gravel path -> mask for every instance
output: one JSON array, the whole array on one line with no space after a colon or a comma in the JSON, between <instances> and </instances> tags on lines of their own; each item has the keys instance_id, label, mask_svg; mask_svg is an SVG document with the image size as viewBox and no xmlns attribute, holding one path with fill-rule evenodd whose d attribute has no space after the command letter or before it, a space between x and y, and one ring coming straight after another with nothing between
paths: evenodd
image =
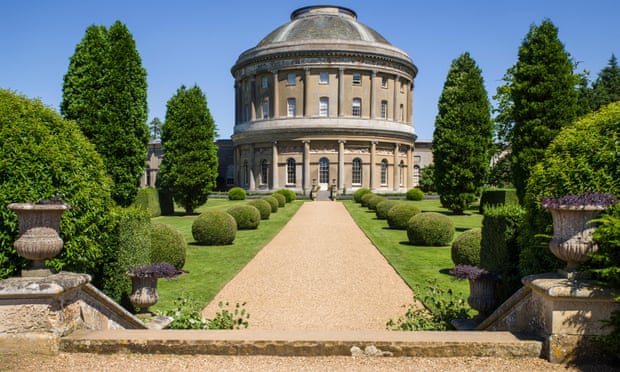
<instances>
[{"instance_id":1,"label":"gravel path","mask_svg":"<svg viewBox=\"0 0 620 372\"><path fill-rule=\"evenodd\" d=\"M221 290L202 313L209 319L220 309L217 304L221 301L233 304L247 302L245 307L250 315L249 327L253 329L288 330L385 330L385 324L390 319L397 319L406 310L401 306L412 302L412 291L357 226L342 203L327 201L316 201L311 203L304 203L295 216L267 246L262 249L250 263Z\"/></svg>"}]
</instances>

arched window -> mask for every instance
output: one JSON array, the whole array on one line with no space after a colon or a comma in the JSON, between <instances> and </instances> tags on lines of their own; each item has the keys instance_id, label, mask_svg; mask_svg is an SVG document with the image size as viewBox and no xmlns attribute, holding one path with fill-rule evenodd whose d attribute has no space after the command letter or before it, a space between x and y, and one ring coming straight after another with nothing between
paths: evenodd
<instances>
[{"instance_id":1,"label":"arched window","mask_svg":"<svg viewBox=\"0 0 620 372\"><path fill-rule=\"evenodd\" d=\"M352 162L352 184L356 185L360 185L362 182L362 162L360 158L354 158Z\"/></svg>"},{"instance_id":2,"label":"arched window","mask_svg":"<svg viewBox=\"0 0 620 372\"><path fill-rule=\"evenodd\" d=\"M388 161L385 159L384 158L381 162L381 175L380 173L381 181L381 185L387 185L388 169Z\"/></svg>"},{"instance_id":3,"label":"arched window","mask_svg":"<svg viewBox=\"0 0 620 372\"><path fill-rule=\"evenodd\" d=\"M248 186L249 176L249 169L247 160L244 160L243 165L243 185L247 187Z\"/></svg>"},{"instance_id":4,"label":"arched window","mask_svg":"<svg viewBox=\"0 0 620 372\"><path fill-rule=\"evenodd\" d=\"M262 109L263 119L268 119L269 117L269 101L268 99L264 99L262 105Z\"/></svg>"},{"instance_id":5,"label":"arched window","mask_svg":"<svg viewBox=\"0 0 620 372\"><path fill-rule=\"evenodd\" d=\"M292 184L292 185L296 184L296 163L295 159L291 158L290 157L287 161L287 184Z\"/></svg>"},{"instance_id":6,"label":"arched window","mask_svg":"<svg viewBox=\"0 0 620 372\"><path fill-rule=\"evenodd\" d=\"M324 157L319 160L319 183L329 183L329 160Z\"/></svg>"},{"instance_id":7,"label":"arched window","mask_svg":"<svg viewBox=\"0 0 620 372\"><path fill-rule=\"evenodd\" d=\"M401 187L404 186L404 178L405 168L404 161L401 160L400 165L399 163L400 171L400 178L399 183Z\"/></svg>"},{"instance_id":8,"label":"arched window","mask_svg":"<svg viewBox=\"0 0 620 372\"><path fill-rule=\"evenodd\" d=\"M415 165L413 169L413 185L417 187L419 185L420 167L417 165Z\"/></svg>"},{"instance_id":9,"label":"arched window","mask_svg":"<svg viewBox=\"0 0 620 372\"><path fill-rule=\"evenodd\" d=\"M263 159L260 164L261 170L261 184L265 185L268 184L268 165L267 160Z\"/></svg>"}]
</instances>

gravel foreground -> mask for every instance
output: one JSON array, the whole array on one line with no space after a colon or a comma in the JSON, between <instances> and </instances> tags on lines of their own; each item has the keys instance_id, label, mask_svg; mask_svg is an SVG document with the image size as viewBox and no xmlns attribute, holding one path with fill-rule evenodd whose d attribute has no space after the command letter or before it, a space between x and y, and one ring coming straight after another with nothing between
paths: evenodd
<instances>
[{"instance_id":1,"label":"gravel foreground","mask_svg":"<svg viewBox=\"0 0 620 372\"><path fill-rule=\"evenodd\" d=\"M357 358L340 356L330 357L284 357L262 356L222 356L202 355L198 356L176 355L118 354L107 355L74 353L60 353L55 355L0 354L0 371L152 371L277 371L457 371L461 372L476 371L579 371L596 372L616 371L620 369L607 365L591 365L567 366L548 363L544 359L532 358L507 359L499 358L401 358L379 357L361 357Z\"/></svg>"}]
</instances>

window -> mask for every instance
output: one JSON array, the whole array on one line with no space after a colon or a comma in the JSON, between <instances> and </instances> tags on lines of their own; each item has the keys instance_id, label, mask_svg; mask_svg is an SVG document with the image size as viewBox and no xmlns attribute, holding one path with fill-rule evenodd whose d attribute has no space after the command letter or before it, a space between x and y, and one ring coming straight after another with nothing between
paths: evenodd
<instances>
[{"instance_id":1,"label":"window","mask_svg":"<svg viewBox=\"0 0 620 372\"><path fill-rule=\"evenodd\" d=\"M360 185L362 180L362 163L361 159L358 158L354 158L352 164L352 184L356 185Z\"/></svg>"},{"instance_id":2,"label":"window","mask_svg":"<svg viewBox=\"0 0 620 372\"><path fill-rule=\"evenodd\" d=\"M260 164L261 170L261 184L266 185L268 182L268 165L267 160L263 159Z\"/></svg>"},{"instance_id":3,"label":"window","mask_svg":"<svg viewBox=\"0 0 620 372\"><path fill-rule=\"evenodd\" d=\"M404 84L402 81L400 84L400 93L404 93Z\"/></svg>"},{"instance_id":4,"label":"window","mask_svg":"<svg viewBox=\"0 0 620 372\"><path fill-rule=\"evenodd\" d=\"M330 116L329 115L329 98L327 97L320 97L319 102L319 116L324 117Z\"/></svg>"},{"instance_id":5,"label":"window","mask_svg":"<svg viewBox=\"0 0 620 372\"><path fill-rule=\"evenodd\" d=\"M386 159L383 159L381 162L381 172L380 176L381 180L380 179L381 185L387 185L387 173L388 163Z\"/></svg>"},{"instance_id":6,"label":"window","mask_svg":"<svg viewBox=\"0 0 620 372\"><path fill-rule=\"evenodd\" d=\"M264 76L265 77L262 77L261 83L261 87L264 89L268 88L268 77Z\"/></svg>"},{"instance_id":7,"label":"window","mask_svg":"<svg viewBox=\"0 0 620 372\"><path fill-rule=\"evenodd\" d=\"M287 161L287 184L296 184L296 163L295 159L291 158L290 157Z\"/></svg>"},{"instance_id":8,"label":"window","mask_svg":"<svg viewBox=\"0 0 620 372\"><path fill-rule=\"evenodd\" d=\"M329 82L329 76L328 72L320 72L319 77L319 83L322 84L328 84Z\"/></svg>"},{"instance_id":9,"label":"window","mask_svg":"<svg viewBox=\"0 0 620 372\"><path fill-rule=\"evenodd\" d=\"M352 102L352 115L356 117L361 117L361 99L359 98L354 98Z\"/></svg>"},{"instance_id":10,"label":"window","mask_svg":"<svg viewBox=\"0 0 620 372\"><path fill-rule=\"evenodd\" d=\"M296 115L296 99L294 98L288 98L287 101L287 116L290 117L295 117Z\"/></svg>"},{"instance_id":11,"label":"window","mask_svg":"<svg viewBox=\"0 0 620 372\"><path fill-rule=\"evenodd\" d=\"M402 104L400 104L400 121L405 121L404 112L404 105Z\"/></svg>"},{"instance_id":12,"label":"window","mask_svg":"<svg viewBox=\"0 0 620 372\"><path fill-rule=\"evenodd\" d=\"M319 183L329 183L329 160L324 157L319 160Z\"/></svg>"},{"instance_id":13,"label":"window","mask_svg":"<svg viewBox=\"0 0 620 372\"><path fill-rule=\"evenodd\" d=\"M288 74L287 83L289 85L296 85L296 74Z\"/></svg>"},{"instance_id":14,"label":"window","mask_svg":"<svg viewBox=\"0 0 620 372\"><path fill-rule=\"evenodd\" d=\"M399 179L399 183L401 187L404 186L404 176L405 166L403 161L401 160L400 164L399 165L400 170Z\"/></svg>"},{"instance_id":15,"label":"window","mask_svg":"<svg viewBox=\"0 0 620 372\"><path fill-rule=\"evenodd\" d=\"M417 165L415 165L413 171L413 186L419 186L420 167Z\"/></svg>"},{"instance_id":16,"label":"window","mask_svg":"<svg viewBox=\"0 0 620 372\"><path fill-rule=\"evenodd\" d=\"M249 169L247 160L244 160L243 165L243 185L248 186L249 178Z\"/></svg>"},{"instance_id":17,"label":"window","mask_svg":"<svg viewBox=\"0 0 620 372\"><path fill-rule=\"evenodd\" d=\"M381 103L381 118L383 119L387 119L388 109L388 103L386 100L382 100Z\"/></svg>"},{"instance_id":18,"label":"window","mask_svg":"<svg viewBox=\"0 0 620 372\"><path fill-rule=\"evenodd\" d=\"M382 76L381 79L381 87L384 88L388 88L388 78L386 76Z\"/></svg>"},{"instance_id":19,"label":"window","mask_svg":"<svg viewBox=\"0 0 620 372\"><path fill-rule=\"evenodd\" d=\"M244 120L242 121L250 121L251 119L251 110L250 105L246 103L244 106Z\"/></svg>"},{"instance_id":20,"label":"window","mask_svg":"<svg viewBox=\"0 0 620 372\"><path fill-rule=\"evenodd\" d=\"M265 99L263 102L262 107L263 119L265 119L269 118L269 103L268 99Z\"/></svg>"},{"instance_id":21,"label":"window","mask_svg":"<svg viewBox=\"0 0 620 372\"><path fill-rule=\"evenodd\" d=\"M361 74L358 73L354 73L352 76L352 84L355 85L361 85Z\"/></svg>"}]
</instances>

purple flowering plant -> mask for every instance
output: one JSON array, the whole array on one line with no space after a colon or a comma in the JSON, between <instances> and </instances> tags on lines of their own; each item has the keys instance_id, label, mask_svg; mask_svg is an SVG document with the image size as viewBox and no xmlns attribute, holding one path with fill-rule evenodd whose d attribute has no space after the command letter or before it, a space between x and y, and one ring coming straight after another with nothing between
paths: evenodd
<instances>
[{"instance_id":1,"label":"purple flowering plant","mask_svg":"<svg viewBox=\"0 0 620 372\"><path fill-rule=\"evenodd\" d=\"M449 271L449 273L459 280L472 279L472 280L481 279L497 279L497 275L494 274L485 269L475 266L469 265L459 264Z\"/></svg>"},{"instance_id":2,"label":"purple flowering plant","mask_svg":"<svg viewBox=\"0 0 620 372\"><path fill-rule=\"evenodd\" d=\"M142 278L146 277L167 278L173 278L178 276L183 273L182 271L177 269L172 265L166 262L161 262L157 263L153 263L149 265L135 267L128 270L128 274Z\"/></svg>"},{"instance_id":3,"label":"purple flowering plant","mask_svg":"<svg viewBox=\"0 0 620 372\"><path fill-rule=\"evenodd\" d=\"M613 194L594 192L589 192L577 195L571 194L562 196L558 198L543 196L541 199L541 205L545 208L557 208L561 206L579 207L592 206L600 207L605 209L616 204L617 200Z\"/></svg>"}]
</instances>

